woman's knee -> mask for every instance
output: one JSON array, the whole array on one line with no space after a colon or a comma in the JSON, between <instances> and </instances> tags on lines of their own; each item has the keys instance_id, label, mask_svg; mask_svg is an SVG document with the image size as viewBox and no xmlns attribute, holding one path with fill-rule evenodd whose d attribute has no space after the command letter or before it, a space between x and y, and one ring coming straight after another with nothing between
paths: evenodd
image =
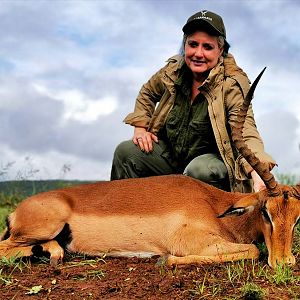
<instances>
[{"instance_id":1,"label":"woman's knee","mask_svg":"<svg viewBox=\"0 0 300 300\"><path fill-rule=\"evenodd\" d=\"M137 146L131 141L133 140L128 140L121 142L116 148L114 154L114 156L113 160L122 162L127 159L131 154L132 156L133 151L136 151Z\"/></svg>"},{"instance_id":2,"label":"woman's knee","mask_svg":"<svg viewBox=\"0 0 300 300\"><path fill-rule=\"evenodd\" d=\"M212 183L225 180L227 178L228 172L226 167L224 163L216 154L209 153L197 157L192 160L187 166L184 171L184 174L208 183Z\"/></svg>"},{"instance_id":3,"label":"woman's knee","mask_svg":"<svg viewBox=\"0 0 300 300\"><path fill-rule=\"evenodd\" d=\"M172 166L169 163L165 158L161 156L163 149L160 144L153 144L154 148L153 152L149 153L146 153L140 150L141 149L131 141L124 141L117 146L114 155L111 174L111 180L117 179L128 178L142 177L169 174L173 172Z\"/></svg>"},{"instance_id":4,"label":"woman's knee","mask_svg":"<svg viewBox=\"0 0 300 300\"><path fill-rule=\"evenodd\" d=\"M116 147L113 158L111 172L111 180L126 179L124 178L138 177L134 175L133 167L129 164L128 163L133 152L136 151L137 146L131 141L133 140L127 140L129 141L124 141L122 142Z\"/></svg>"}]
</instances>

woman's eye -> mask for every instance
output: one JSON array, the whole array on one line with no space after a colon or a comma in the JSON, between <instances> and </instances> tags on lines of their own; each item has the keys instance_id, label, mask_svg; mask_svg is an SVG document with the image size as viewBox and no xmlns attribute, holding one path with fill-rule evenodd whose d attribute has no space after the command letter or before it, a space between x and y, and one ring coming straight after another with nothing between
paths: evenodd
<instances>
[{"instance_id":1,"label":"woman's eye","mask_svg":"<svg viewBox=\"0 0 300 300\"><path fill-rule=\"evenodd\" d=\"M207 50L211 50L215 48L211 45L209 44L203 44L203 48Z\"/></svg>"},{"instance_id":2,"label":"woman's eye","mask_svg":"<svg viewBox=\"0 0 300 300\"><path fill-rule=\"evenodd\" d=\"M198 43L191 41L187 44L191 47L194 48L198 46Z\"/></svg>"}]
</instances>

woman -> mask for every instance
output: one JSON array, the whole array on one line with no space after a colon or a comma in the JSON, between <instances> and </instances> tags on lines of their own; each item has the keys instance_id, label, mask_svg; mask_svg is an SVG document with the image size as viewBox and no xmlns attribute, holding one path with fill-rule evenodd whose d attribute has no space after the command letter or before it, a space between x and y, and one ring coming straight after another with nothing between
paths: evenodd
<instances>
[{"instance_id":1,"label":"woman","mask_svg":"<svg viewBox=\"0 0 300 300\"><path fill-rule=\"evenodd\" d=\"M143 85L137 98L134 111L125 118L126 123L134 126L133 140L122 142L115 150L111 174L111 180L127 178L152 176L165 174L180 173L193 177L225 190L231 191L250 192L254 188L255 192L265 187L258 175L233 146L230 128L233 124L240 106L249 88L249 81L246 74L237 66L232 55L228 54L229 45L226 40L226 33L222 18L218 15L209 11L202 11L190 16L183 28L184 35L183 42L183 53L169 59L166 66L153 75L147 83ZM270 169L274 168L275 163L271 157L265 153L263 143L256 128L251 106L244 125L244 138L247 144L260 160L269 165Z\"/></svg>"}]
</instances>

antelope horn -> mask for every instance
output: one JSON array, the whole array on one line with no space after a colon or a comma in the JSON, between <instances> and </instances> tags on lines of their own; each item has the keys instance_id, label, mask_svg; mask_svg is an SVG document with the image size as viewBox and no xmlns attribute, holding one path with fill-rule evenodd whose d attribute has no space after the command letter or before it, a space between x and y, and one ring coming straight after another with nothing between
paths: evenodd
<instances>
[{"instance_id":1,"label":"antelope horn","mask_svg":"<svg viewBox=\"0 0 300 300\"><path fill-rule=\"evenodd\" d=\"M281 194L281 191L277 182L267 166L257 158L253 152L249 149L245 142L243 138L243 130L244 124L247 114L247 112L254 94L255 89L258 83L266 68L266 66L257 77L251 86L244 100L236 119L234 126L232 126L232 138L234 143L236 147L243 156L247 161L263 180L270 195L273 196L277 196Z\"/></svg>"},{"instance_id":2,"label":"antelope horn","mask_svg":"<svg viewBox=\"0 0 300 300\"><path fill-rule=\"evenodd\" d=\"M292 187L292 189L294 197L295 197L300 200L300 183L296 184L298 185Z\"/></svg>"}]
</instances>

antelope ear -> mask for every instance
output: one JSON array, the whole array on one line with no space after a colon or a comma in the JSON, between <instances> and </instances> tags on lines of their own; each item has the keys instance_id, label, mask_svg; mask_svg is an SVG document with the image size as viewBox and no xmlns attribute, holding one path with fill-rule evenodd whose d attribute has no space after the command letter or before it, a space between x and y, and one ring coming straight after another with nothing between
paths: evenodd
<instances>
[{"instance_id":1,"label":"antelope ear","mask_svg":"<svg viewBox=\"0 0 300 300\"><path fill-rule=\"evenodd\" d=\"M255 194L251 194L251 196L247 196L243 198L238 201L233 205L229 208L223 213L218 216L218 218L222 218L228 216L239 216L244 214L245 213L253 211L255 207L258 203L259 201Z\"/></svg>"}]
</instances>

